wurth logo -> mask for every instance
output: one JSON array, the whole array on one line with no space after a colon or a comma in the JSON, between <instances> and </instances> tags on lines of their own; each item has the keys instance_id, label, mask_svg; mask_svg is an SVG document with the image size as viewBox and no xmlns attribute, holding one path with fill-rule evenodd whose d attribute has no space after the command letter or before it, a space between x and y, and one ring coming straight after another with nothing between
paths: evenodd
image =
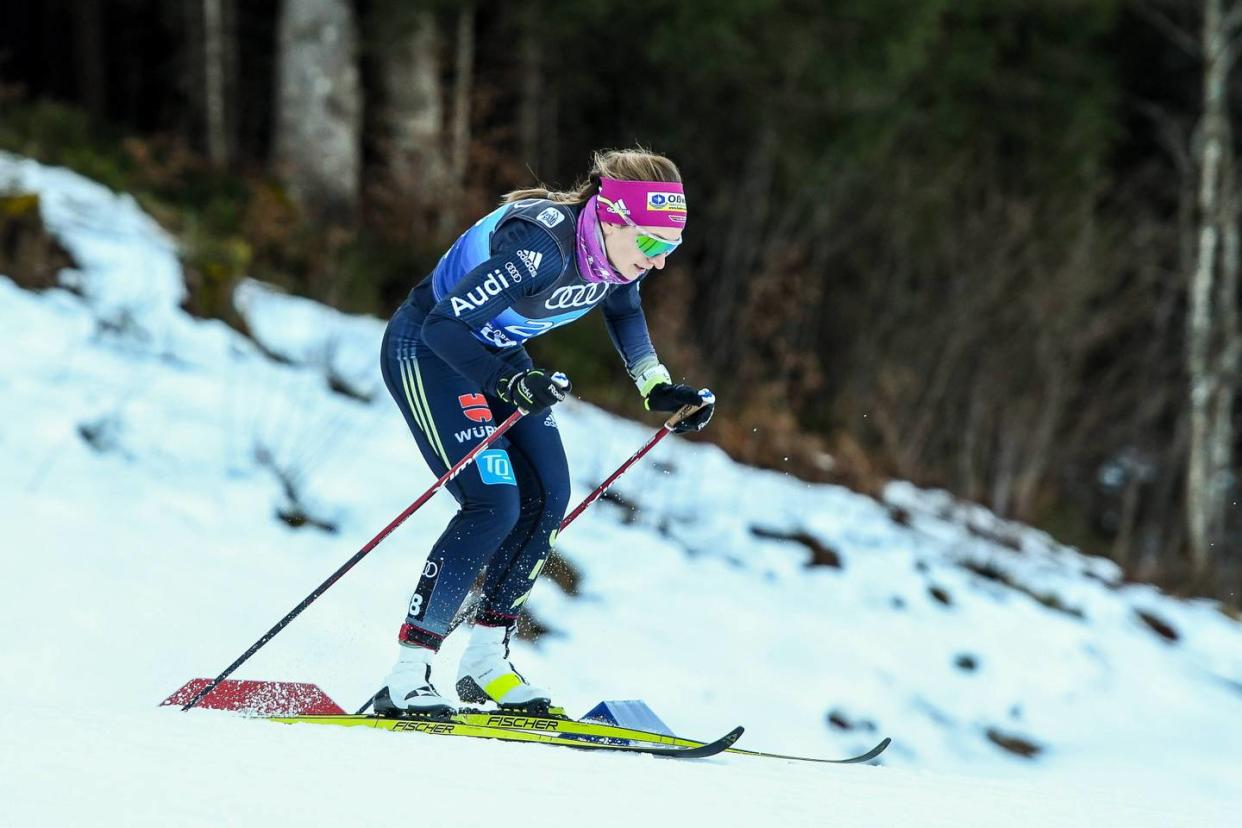
<instances>
[{"instance_id":1,"label":"wurth logo","mask_svg":"<svg viewBox=\"0 0 1242 828\"><path fill-rule=\"evenodd\" d=\"M516 254L517 258L525 265L531 277L536 276L543 257L543 253L529 250L519 250Z\"/></svg>"},{"instance_id":2,"label":"wurth logo","mask_svg":"<svg viewBox=\"0 0 1242 828\"><path fill-rule=\"evenodd\" d=\"M477 426L455 432L454 437L459 444L484 438L495 431L493 415L483 394L475 393L459 395L458 401L466 417L473 422L482 424Z\"/></svg>"},{"instance_id":3,"label":"wurth logo","mask_svg":"<svg viewBox=\"0 0 1242 828\"><path fill-rule=\"evenodd\" d=\"M493 415L483 394L473 393L458 396L458 401L466 417L476 423L493 422Z\"/></svg>"},{"instance_id":4,"label":"wurth logo","mask_svg":"<svg viewBox=\"0 0 1242 828\"><path fill-rule=\"evenodd\" d=\"M463 430L456 431L454 434L456 441L460 444L483 439L492 434L496 429L494 425L488 425L478 426Z\"/></svg>"}]
</instances>

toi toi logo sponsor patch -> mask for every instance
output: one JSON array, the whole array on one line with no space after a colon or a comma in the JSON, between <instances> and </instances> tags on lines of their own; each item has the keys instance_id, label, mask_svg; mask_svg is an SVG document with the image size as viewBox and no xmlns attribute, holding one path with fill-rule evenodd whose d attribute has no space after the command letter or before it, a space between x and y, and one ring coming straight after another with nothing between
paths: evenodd
<instances>
[{"instance_id":1,"label":"toi toi logo sponsor patch","mask_svg":"<svg viewBox=\"0 0 1242 828\"><path fill-rule=\"evenodd\" d=\"M476 462L482 482L487 485L518 485L515 476L510 459L506 451L502 449L490 449L482 452L477 456Z\"/></svg>"},{"instance_id":2,"label":"toi toi logo sponsor patch","mask_svg":"<svg viewBox=\"0 0 1242 828\"><path fill-rule=\"evenodd\" d=\"M648 192L647 197L647 210L659 212L686 212L686 203L684 194L673 192Z\"/></svg>"}]
</instances>

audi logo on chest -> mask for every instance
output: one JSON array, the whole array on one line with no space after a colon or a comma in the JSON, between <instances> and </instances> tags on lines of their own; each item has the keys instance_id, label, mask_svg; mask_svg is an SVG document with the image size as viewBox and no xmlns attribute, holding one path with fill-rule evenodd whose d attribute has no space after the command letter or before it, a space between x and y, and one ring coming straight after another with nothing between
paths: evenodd
<instances>
[{"instance_id":1,"label":"audi logo on chest","mask_svg":"<svg viewBox=\"0 0 1242 828\"><path fill-rule=\"evenodd\" d=\"M544 303L544 307L550 310L565 310L592 305L601 300L608 290L608 284L591 284L561 287L554 290L552 294Z\"/></svg>"}]
</instances>

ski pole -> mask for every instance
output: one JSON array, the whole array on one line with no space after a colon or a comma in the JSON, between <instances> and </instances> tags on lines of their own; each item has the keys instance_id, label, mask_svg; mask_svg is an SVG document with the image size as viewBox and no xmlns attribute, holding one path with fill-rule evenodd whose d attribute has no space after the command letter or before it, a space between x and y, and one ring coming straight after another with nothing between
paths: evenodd
<instances>
[{"instance_id":1,"label":"ski pole","mask_svg":"<svg viewBox=\"0 0 1242 828\"><path fill-rule=\"evenodd\" d=\"M588 496L569 514L564 518L559 527L558 532L562 531L576 518L607 491L621 475L659 443L663 438L673 431L677 424L707 404L706 403L684 406L668 418L664 424L648 442L628 459Z\"/></svg>"},{"instance_id":2,"label":"ski pole","mask_svg":"<svg viewBox=\"0 0 1242 828\"><path fill-rule=\"evenodd\" d=\"M269 641L380 543L437 492L442 487L467 467L484 450L498 439L527 413L519 408L473 449L463 457L413 503L257 641L227 668L193 697L181 710L186 711L194 707L237 668Z\"/></svg>"}]
</instances>

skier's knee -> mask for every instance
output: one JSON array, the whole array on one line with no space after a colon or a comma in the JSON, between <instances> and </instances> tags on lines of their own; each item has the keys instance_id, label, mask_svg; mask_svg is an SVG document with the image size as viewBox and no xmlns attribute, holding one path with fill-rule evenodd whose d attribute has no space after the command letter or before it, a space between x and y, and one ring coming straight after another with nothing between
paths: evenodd
<instances>
[{"instance_id":1,"label":"skier's knee","mask_svg":"<svg viewBox=\"0 0 1242 828\"><path fill-rule=\"evenodd\" d=\"M517 488L512 486L491 486L480 492L476 492L462 505L457 521L458 533L473 540L474 544L489 545L488 541L498 544L513 531L520 517L520 503Z\"/></svg>"},{"instance_id":2,"label":"skier's knee","mask_svg":"<svg viewBox=\"0 0 1242 828\"><path fill-rule=\"evenodd\" d=\"M521 517L521 505L519 493L516 487L506 486L502 487L498 486L494 492L489 492L487 507L489 511L489 520L498 536L503 538L513 531Z\"/></svg>"}]
</instances>

